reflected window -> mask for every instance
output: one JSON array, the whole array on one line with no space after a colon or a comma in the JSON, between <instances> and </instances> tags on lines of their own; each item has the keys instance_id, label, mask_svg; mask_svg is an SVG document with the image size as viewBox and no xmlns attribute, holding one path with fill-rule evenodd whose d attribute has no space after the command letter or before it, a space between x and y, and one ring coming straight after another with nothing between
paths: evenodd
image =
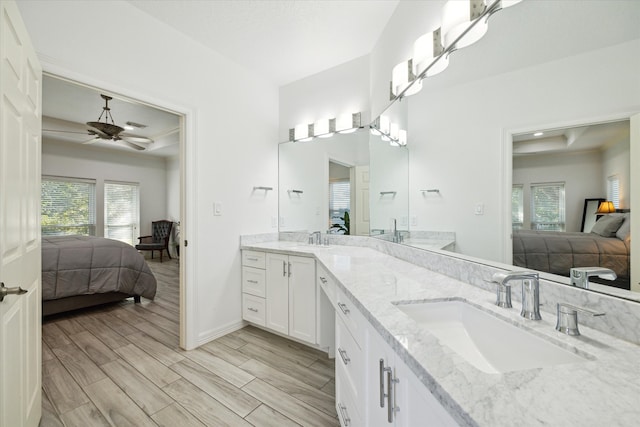
<instances>
[{"instance_id":1,"label":"reflected window","mask_svg":"<svg viewBox=\"0 0 640 427\"><path fill-rule=\"evenodd\" d=\"M512 226L514 230L522 229L524 220L524 195L523 184L513 185L512 190Z\"/></svg>"},{"instance_id":2,"label":"reflected window","mask_svg":"<svg viewBox=\"0 0 640 427\"><path fill-rule=\"evenodd\" d=\"M330 227L332 231L341 234L350 234L350 223L349 219L350 205L350 180L336 180L329 183L329 209Z\"/></svg>"},{"instance_id":3,"label":"reflected window","mask_svg":"<svg viewBox=\"0 0 640 427\"><path fill-rule=\"evenodd\" d=\"M619 179L617 175L607 177L607 200L612 201L615 208L618 209L620 208L620 198L619 194L620 192L619 185L620 187Z\"/></svg>"},{"instance_id":4,"label":"reflected window","mask_svg":"<svg viewBox=\"0 0 640 427\"><path fill-rule=\"evenodd\" d=\"M560 231L565 231L565 183L543 183L541 184L535 184L531 185L531 230Z\"/></svg>"}]
</instances>

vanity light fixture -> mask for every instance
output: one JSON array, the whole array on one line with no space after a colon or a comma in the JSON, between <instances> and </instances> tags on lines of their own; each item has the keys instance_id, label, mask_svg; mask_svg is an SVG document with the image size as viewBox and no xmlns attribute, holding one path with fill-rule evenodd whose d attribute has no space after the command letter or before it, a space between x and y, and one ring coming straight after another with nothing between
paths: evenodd
<instances>
[{"instance_id":1,"label":"vanity light fixture","mask_svg":"<svg viewBox=\"0 0 640 427\"><path fill-rule=\"evenodd\" d=\"M335 132L336 123L335 119L330 119L327 118L316 121L314 124L314 132L313 136L318 136L316 137L324 138L331 137Z\"/></svg>"},{"instance_id":2,"label":"vanity light fixture","mask_svg":"<svg viewBox=\"0 0 640 427\"><path fill-rule=\"evenodd\" d=\"M488 27L488 17L483 18L482 21L475 23L470 29L470 25L482 15L486 8L486 2L483 0L448 0L443 7L442 20L442 44L449 47L455 43L456 50L470 45L481 39L487 31Z\"/></svg>"},{"instance_id":3,"label":"vanity light fixture","mask_svg":"<svg viewBox=\"0 0 640 427\"><path fill-rule=\"evenodd\" d=\"M612 201L603 201L605 202L601 202L596 213L599 214L605 214L614 213L616 210L614 205Z\"/></svg>"},{"instance_id":4,"label":"vanity light fixture","mask_svg":"<svg viewBox=\"0 0 640 427\"><path fill-rule=\"evenodd\" d=\"M406 146L407 144L407 131L402 129L400 129L398 135L398 145L401 146Z\"/></svg>"},{"instance_id":5,"label":"vanity light fixture","mask_svg":"<svg viewBox=\"0 0 640 427\"><path fill-rule=\"evenodd\" d=\"M309 141L316 137L324 138L332 136L335 132L342 133L349 133L354 132L361 127L361 112L356 113L346 114L336 118L328 119L322 119L310 124L301 124L297 125L293 128L289 129L289 142L304 142Z\"/></svg>"},{"instance_id":6,"label":"vanity light fixture","mask_svg":"<svg viewBox=\"0 0 640 427\"><path fill-rule=\"evenodd\" d=\"M416 41L413 48L412 71L414 75L419 76L426 70L425 74L427 77L435 75L445 70L449 63L448 55L441 55L444 50L441 38L441 28L437 29L421 36Z\"/></svg>"}]
</instances>

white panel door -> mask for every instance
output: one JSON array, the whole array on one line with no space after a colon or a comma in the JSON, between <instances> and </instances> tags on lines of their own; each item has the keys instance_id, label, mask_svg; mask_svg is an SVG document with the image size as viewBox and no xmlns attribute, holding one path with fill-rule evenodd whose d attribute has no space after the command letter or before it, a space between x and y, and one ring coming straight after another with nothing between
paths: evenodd
<instances>
[{"instance_id":1,"label":"white panel door","mask_svg":"<svg viewBox=\"0 0 640 427\"><path fill-rule=\"evenodd\" d=\"M354 190L355 196L355 214L351 219L352 223L355 227L355 231L351 234L367 236L370 232L370 213L369 209L370 205L369 200L369 165L364 166L358 166L354 167L355 171L355 186Z\"/></svg>"},{"instance_id":2,"label":"white panel door","mask_svg":"<svg viewBox=\"0 0 640 427\"><path fill-rule=\"evenodd\" d=\"M3 0L0 4L0 280L9 289L21 288L27 292L20 295L10 294L5 296L0 304L0 426L33 427L39 424L41 413L41 259L39 219L40 215L41 89L42 71L15 3Z\"/></svg>"},{"instance_id":3,"label":"white panel door","mask_svg":"<svg viewBox=\"0 0 640 427\"><path fill-rule=\"evenodd\" d=\"M640 245L636 242L640 241L640 218L637 212L640 212L640 201L639 192L636 187L640 184L640 169L636 166L640 164L640 113L631 117L630 162L631 166L630 173L631 190L636 192L631 196L631 211L633 214L631 217L631 240L636 243L631 253L630 260L630 265L631 271L630 275L631 285L631 291L640 292Z\"/></svg>"},{"instance_id":4,"label":"white panel door","mask_svg":"<svg viewBox=\"0 0 640 427\"><path fill-rule=\"evenodd\" d=\"M289 335L312 344L316 344L316 291L315 268L315 259L306 257L290 256L289 261Z\"/></svg>"},{"instance_id":5,"label":"white panel door","mask_svg":"<svg viewBox=\"0 0 640 427\"><path fill-rule=\"evenodd\" d=\"M289 334L288 322L289 304L289 293L288 289L289 277L288 256L274 253L267 253L266 258L266 327L284 334Z\"/></svg>"}]
</instances>

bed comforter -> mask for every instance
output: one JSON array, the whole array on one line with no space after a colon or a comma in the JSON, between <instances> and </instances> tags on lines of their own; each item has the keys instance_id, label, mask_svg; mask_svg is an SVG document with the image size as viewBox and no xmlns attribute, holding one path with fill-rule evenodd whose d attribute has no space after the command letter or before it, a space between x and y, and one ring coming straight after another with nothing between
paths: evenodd
<instances>
[{"instance_id":1,"label":"bed comforter","mask_svg":"<svg viewBox=\"0 0 640 427\"><path fill-rule=\"evenodd\" d=\"M613 270L619 278L628 278L630 274L630 242L613 237L603 237L592 233L519 230L513 232L513 265L565 276L569 275L570 267L582 267L599 266Z\"/></svg>"},{"instance_id":2,"label":"bed comforter","mask_svg":"<svg viewBox=\"0 0 640 427\"><path fill-rule=\"evenodd\" d=\"M143 257L131 246L125 243L105 238L86 236L48 236L42 238L42 296L44 301L74 296L118 292L134 296L138 295L150 299L154 298L156 291L156 280Z\"/></svg>"}]
</instances>

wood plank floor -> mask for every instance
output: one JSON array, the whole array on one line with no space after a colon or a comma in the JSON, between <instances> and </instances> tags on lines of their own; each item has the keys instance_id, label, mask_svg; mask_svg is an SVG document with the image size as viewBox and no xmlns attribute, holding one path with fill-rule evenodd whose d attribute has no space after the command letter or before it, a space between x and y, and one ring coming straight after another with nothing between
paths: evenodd
<instances>
[{"instance_id":1,"label":"wood plank floor","mask_svg":"<svg viewBox=\"0 0 640 427\"><path fill-rule=\"evenodd\" d=\"M40 426L265 426L339 426L335 408L334 360L328 359L326 354L251 326L242 329L188 352L179 349L178 261L147 260L158 281L158 291L154 301L143 300L139 305L130 300L86 310L45 318L43 324L43 414Z\"/></svg>"}]
</instances>

